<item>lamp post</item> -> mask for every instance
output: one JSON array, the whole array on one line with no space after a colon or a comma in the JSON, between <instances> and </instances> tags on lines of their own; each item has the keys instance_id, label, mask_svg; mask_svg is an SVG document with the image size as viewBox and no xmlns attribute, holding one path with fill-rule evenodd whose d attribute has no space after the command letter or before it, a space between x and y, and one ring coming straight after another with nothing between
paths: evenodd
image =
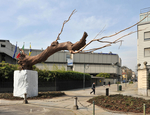
<instances>
[{"instance_id":1,"label":"lamp post","mask_svg":"<svg viewBox=\"0 0 150 115\"><path fill-rule=\"evenodd\" d=\"M85 91L85 69L88 69L89 68L89 64L84 64L84 70L83 83L83 88Z\"/></svg>"},{"instance_id":2,"label":"lamp post","mask_svg":"<svg viewBox=\"0 0 150 115\"><path fill-rule=\"evenodd\" d=\"M117 67L117 76L119 82L119 74L118 76L119 70L118 72L119 68L118 62L114 63L112 63L112 65ZM118 82L117 84L117 91L119 91Z\"/></svg>"}]
</instances>

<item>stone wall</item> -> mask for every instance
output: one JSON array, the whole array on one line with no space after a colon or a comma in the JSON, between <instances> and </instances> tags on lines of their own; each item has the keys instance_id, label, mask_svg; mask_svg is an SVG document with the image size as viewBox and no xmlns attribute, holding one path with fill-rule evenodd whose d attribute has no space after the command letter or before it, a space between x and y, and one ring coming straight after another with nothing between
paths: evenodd
<instances>
[{"instance_id":1,"label":"stone wall","mask_svg":"<svg viewBox=\"0 0 150 115\"><path fill-rule=\"evenodd\" d=\"M148 89L148 74L149 74L147 66L147 62L142 63L144 64L144 68L140 68L141 64L138 64L138 95L146 96L150 95L147 93L149 92Z\"/></svg>"}]
</instances>

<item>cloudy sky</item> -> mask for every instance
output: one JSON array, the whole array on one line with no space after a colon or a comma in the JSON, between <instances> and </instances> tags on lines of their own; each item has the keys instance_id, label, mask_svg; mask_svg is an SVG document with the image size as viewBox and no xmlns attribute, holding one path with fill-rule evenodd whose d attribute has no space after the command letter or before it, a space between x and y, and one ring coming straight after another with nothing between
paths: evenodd
<instances>
[{"instance_id":1,"label":"cloudy sky","mask_svg":"<svg viewBox=\"0 0 150 115\"><path fill-rule=\"evenodd\" d=\"M77 12L72 16L70 21L65 25L63 32L60 36L59 42L63 42L70 41L74 43L79 40L82 36L84 31L88 33L87 43L88 42L93 39L102 28L105 27L104 32L100 34L97 38L101 38L103 36L107 36L113 34L134 24L139 21L140 10L144 8L150 7L150 0L0 0L0 39L10 40L11 43L15 45L17 41L17 44L20 48L23 46L23 42L25 42L25 48L29 48L30 42L33 49L39 49L43 48L44 49L51 44L52 41L56 40L57 36L61 29L64 20L66 20L75 8ZM96 51L97 52L109 53L110 51L119 55L122 60L122 64L134 70L135 70L137 57L137 33L128 36L123 39L124 41L119 49L120 43L112 45L112 46ZM104 39L107 41L111 41L120 37L121 36L126 34L132 31L136 31L138 26L136 26L112 38ZM90 46L85 49L100 47L102 45L97 42L93 42Z\"/></svg>"}]
</instances>

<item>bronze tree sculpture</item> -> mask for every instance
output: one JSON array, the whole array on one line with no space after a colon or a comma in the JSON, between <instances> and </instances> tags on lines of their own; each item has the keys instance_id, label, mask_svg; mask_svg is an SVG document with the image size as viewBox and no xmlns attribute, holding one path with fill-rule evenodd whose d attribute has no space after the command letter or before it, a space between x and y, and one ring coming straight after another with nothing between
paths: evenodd
<instances>
[{"instance_id":1,"label":"bronze tree sculpture","mask_svg":"<svg viewBox=\"0 0 150 115\"><path fill-rule=\"evenodd\" d=\"M46 60L47 60L48 57L57 52L61 50L67 50L71 53L73 53L73 51L78 50L83 47L86 43L86 37L88 36L86 32L84 32L83 37L79 40L81 41L79 41L74 44L70 42L58 43L58 41L51 42L53 43L49 46L48 46L46 50L45 50L41 53L35 56L29 56L26 54L25 54L23 50L22 51L21 49L22 53L18 60L18 63L21 67L21 69L25 69L32 70L32 66L37 63L44 62Z\"/></svg>"},{"instance_id":2,"label":"bronze tree sculpture","mask_svg":"<svg viewBox=\"0 0 150 115\"><path fill-rule=\"evenodd\" d=\"M122 39L121 41L120 39L133 33L138 32L136 31L132 32L129 33L119 38L114 41L110 42L111 41L102 41L102 39L111 37L116 35L128 29L129 29L138 24L146 18L149 14L146 16L141 20L135 24L116 33L109 36L105 36L98 39L96 39L97 36L102 32L104 28L96 35L96 37L88 43L86 45L86 39L88 35L85 31L82 37L79 42L74 43L74 44L68 41L69 42L60 43L58 42L60 34L62 33L64 25L69 21L71 17L76 11L74 9L73 11L69 17L68 20L65 20L62 27L61 31L58 35L57 39L53 42L52 41L51 45L46 48L48 49L46 49L41 53L35 56L28 56L27 53L26 55L22 49L21 48L21 52L22 52L19 58L18 59L18 64L20 65L20 69L23 70L27 69L28 70L32 70L32 66L38 63L46 61L48 57L59 51L63 50L67 50L71 53L76 54L74 53L78 53L82 51L83 52L92 52L96 50L101 49L107 47L112 45L110 44L114 44L120 42L122 43ZM97 48L89 49L90 50L85 50L83 51L84 48L93 42L96 41L97 41L101 43L107 43L107 44L101 47ZM142 31L143 30L138 30L138 31Z\"/></svg>"}]
</instances>

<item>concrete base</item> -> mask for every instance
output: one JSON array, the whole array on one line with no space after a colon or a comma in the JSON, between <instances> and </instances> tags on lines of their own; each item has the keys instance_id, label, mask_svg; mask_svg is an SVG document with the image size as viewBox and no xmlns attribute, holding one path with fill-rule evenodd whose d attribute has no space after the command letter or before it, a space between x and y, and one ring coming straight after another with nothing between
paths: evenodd
<instances>
[{"instance_id":1,"label":"concrete base","mask_svg":"<svg viewBox=\"0 0 150 115\"><path fill-rule=\"evenodd\" d=\"M73 106L73 110L78 110L78 106L76 105L77 106Z\"/></svg>"},{"instance_id":2,"label":"concrete base","mask_svg":"<svg viewBox=\"0 0 150 115\"><path fill-rule=\"evenodd\" d=\"M25 96L28 97L38 96L38 75L37 71L27 70L20 70L22 71L17 70L15 71L14 72L14 87L13 96L19 97L23 97L24 99L24 94L28 94Z\"/></svg>"}]
</instances>

